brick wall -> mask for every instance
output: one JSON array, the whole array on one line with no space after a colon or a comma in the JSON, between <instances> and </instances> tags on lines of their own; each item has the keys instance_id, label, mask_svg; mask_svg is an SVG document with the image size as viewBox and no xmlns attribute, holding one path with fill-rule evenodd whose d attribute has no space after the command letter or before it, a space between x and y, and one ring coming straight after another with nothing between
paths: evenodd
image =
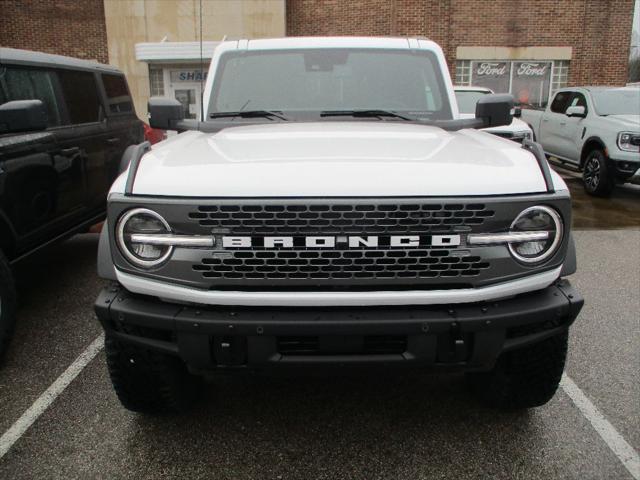
<instances>
[{"instance_id":1,"label":"brick wall","mask_svg":"<svg viewBox=\"0 0 640 480\"><path fill-rule=\"evenodd\" d=\"M445 52L452 74L455 75L456 46L497 46L514 47L537 46L569 46L573 48L570 70L569 84L625 84L628 77L628 64L634 0L348 0L287 0L287 34L292 36L309 35L372 35L425 36L439 43Z\"/></svg>"},{"instance_id":2,"label":"brick wall","mask_svg":"<svg viewBox=\"0 0 640 480\"><path fill-rule=\"evenodd\" d=\"M107 63L108 55L103 0L0 0L0 46L39 51L64 55Z\"/></svg>"}]
</instances>

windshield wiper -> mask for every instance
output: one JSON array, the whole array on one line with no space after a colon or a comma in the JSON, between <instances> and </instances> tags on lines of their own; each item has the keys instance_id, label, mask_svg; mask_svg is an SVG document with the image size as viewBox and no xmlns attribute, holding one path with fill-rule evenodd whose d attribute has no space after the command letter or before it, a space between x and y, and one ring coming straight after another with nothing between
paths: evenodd
<instances>
[{"instance_id":1,"label":"windshield wiper","mask_svg":"<svg viewBox=\"0 0 640 480\"><path fill-rule=\"evenodd\" d=\"M367 118L378 117L391 117L410 121L414 121L417 119L412 117L403 115L391 110L371 109L366 110L346 110L324 111L320 113L320 117L343 116L347 116Z\"/></svg>"},{"instance_id":2,"label":"windshield wiper","mask_svg":"<svg viewBox=\"0 0 640 480\"><path fill-rule=\"evenodd\" d=\"M276 118L287 121L289 119L279 111L255 110L248 110L246 111L224 112L216 112L209 114L210 118L226 118L230 117L253 118Z\"/></svg>"}]
</instances>

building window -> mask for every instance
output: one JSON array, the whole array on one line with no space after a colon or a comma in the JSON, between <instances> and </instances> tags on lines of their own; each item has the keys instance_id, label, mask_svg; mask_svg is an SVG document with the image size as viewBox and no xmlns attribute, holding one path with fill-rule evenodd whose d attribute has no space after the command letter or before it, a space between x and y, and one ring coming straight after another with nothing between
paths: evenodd
<instances>
[{"instance_id":1,"label":"building window","mask_svg":"<svg viewBox=\"0 0 640 480\"><path fill-rule=\"evenodd\" d=\"M559 61L554 61L552 77L551 88L551 93L552 93L561 88L567 87L568 79L569 65L569 61L565 60Z\"/></svg>"},{"instance_id":2,"label":"building window","mask_svg":"<svg viewBox=\"0 0 640 480\"><path fill-rule=\"evenodd\" d=\"M164 87L163 70L159 68L156 68L149 66L150 97L160 96L164 96Z\"/></svg>"},{"instance_id":3,"label":"building window","mask_svg":"<svg viewBox=\"0 0 640 480\"><path fill-rule=\"evenodd\" d=\"M457 60L455 85L471 85L485 87L490 89L497 93L509 93L513 94L517 102L539 106L546 106L551 94L559 88L566 86L568 79L569 62L564 60L560 61L528 60L511 61L507 60Z\"/></svg>"},{"instance_id":4,"label":"building window","mask_svg":"<svg viewBox=\"0 0 640 480\"><path fill-rule=\"evenodd\" d=\"M455 84L460 86L471 85L471 60L456 60L456 73Z\"/></svg>"}]
</instances>

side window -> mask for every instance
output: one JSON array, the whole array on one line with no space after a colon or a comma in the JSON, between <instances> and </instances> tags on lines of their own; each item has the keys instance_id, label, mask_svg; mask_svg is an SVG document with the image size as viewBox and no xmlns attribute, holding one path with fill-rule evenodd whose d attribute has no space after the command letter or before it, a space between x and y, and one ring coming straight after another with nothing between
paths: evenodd
<instances>
[{"instance_id":1,"label":"side window","mask_svg":"<svg viewBox=\"0 0 640 480\"><path fill-rule=\"evenodd\" d=\"M108 108L110 113L121 113L132 112L133 110L132 100L127 88L125 77L122 75L102 74L102 79L107 99Z\"/></svg>"},{"instance_id":2,"label":"side window","mask_svg":"<svg viewBox=\"0 0 640 480\"><path fill-rule=\"evenodd\" d=\"M59 106L54 87L54 80L51 73L45 70L10 67L0 67L0 104L3 103L16 100L26 100L37 99L43 102L47 110L48 126L57 126L61 123Z\"/></svg>"},{"instance_id":3,"label":"side window","mask_svg":"<svg viewBox=\"0 0 640 480\"><path fill-rule=\"evenodd\" d=\"M93 122L98 122L100 118L100 112L101 106L94 74L86 72L67 70L58 70L58 75L60 82L71 124L77 124Z\"/></svg>"},{"instance_id":4,"label":"side window","mask_svg":"<svg viewBox=\"0 0 640 480\"><path fill-rule=\"evenodd\" d=\"M555 113L564 113L568 105L569 100L572 96L572 92L566 91L561 92L557 93L551 105L551 111Z\"/></svg>"}]
</instances>

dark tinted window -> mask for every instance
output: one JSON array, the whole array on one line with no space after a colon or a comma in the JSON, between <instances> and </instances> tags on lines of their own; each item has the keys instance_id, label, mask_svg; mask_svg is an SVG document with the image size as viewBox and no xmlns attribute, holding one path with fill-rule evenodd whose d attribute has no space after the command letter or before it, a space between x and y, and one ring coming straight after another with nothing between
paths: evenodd
<instances>
[{"instance_id":1,"label":"dark tinted window","mask_svg":"<svg viewBox=\"0 0 640 480\"><path fill-rule=\"evenodd\" d=\"M99 121L100 115L100 102L94 75L88 72L73 71L67 70L60 70L58 73L70 120L72 124L79 124Z\"/></svg>"},{"instance_id":2,"label":"dark tinted window","mask_svg":"<svg viewBox=\"0 0 640 480\"><path fill-rule=\"evenodd\" d=\"M555 97L551 105L551 111L557 113L565 113L565 111L568 106L568 102L571 96L572 96L572 92L559 92Z\"/></svg>"},{"instance_id":3,"label":"dark tinted window","mask_svg":"<svg viewBox=\"0 0 640 480\"><path fill-rule=\"evenodd\" d=\"M132 100L129 94L124 76L120 75L112 75L106 74L101 76L106 93L109 111L112 113L116 113L131 112L133 109Z\"/></svg>"},{"instance_id":4,"label":"dark tinted window","mask_svg":"<svg viewBox=\"0 0 640 480\"><path fill-rule=\"evenodd\" d=\"M60 124L60 111L55 94L54 83L54 79L51 73L45 70L33 69L26 69L10 67L0 67L0 104L10 101L19 100L26 100L37 99L42 101L45 105L47 110L48 126L55 126Z\"/></svg>"}]
</instances>

